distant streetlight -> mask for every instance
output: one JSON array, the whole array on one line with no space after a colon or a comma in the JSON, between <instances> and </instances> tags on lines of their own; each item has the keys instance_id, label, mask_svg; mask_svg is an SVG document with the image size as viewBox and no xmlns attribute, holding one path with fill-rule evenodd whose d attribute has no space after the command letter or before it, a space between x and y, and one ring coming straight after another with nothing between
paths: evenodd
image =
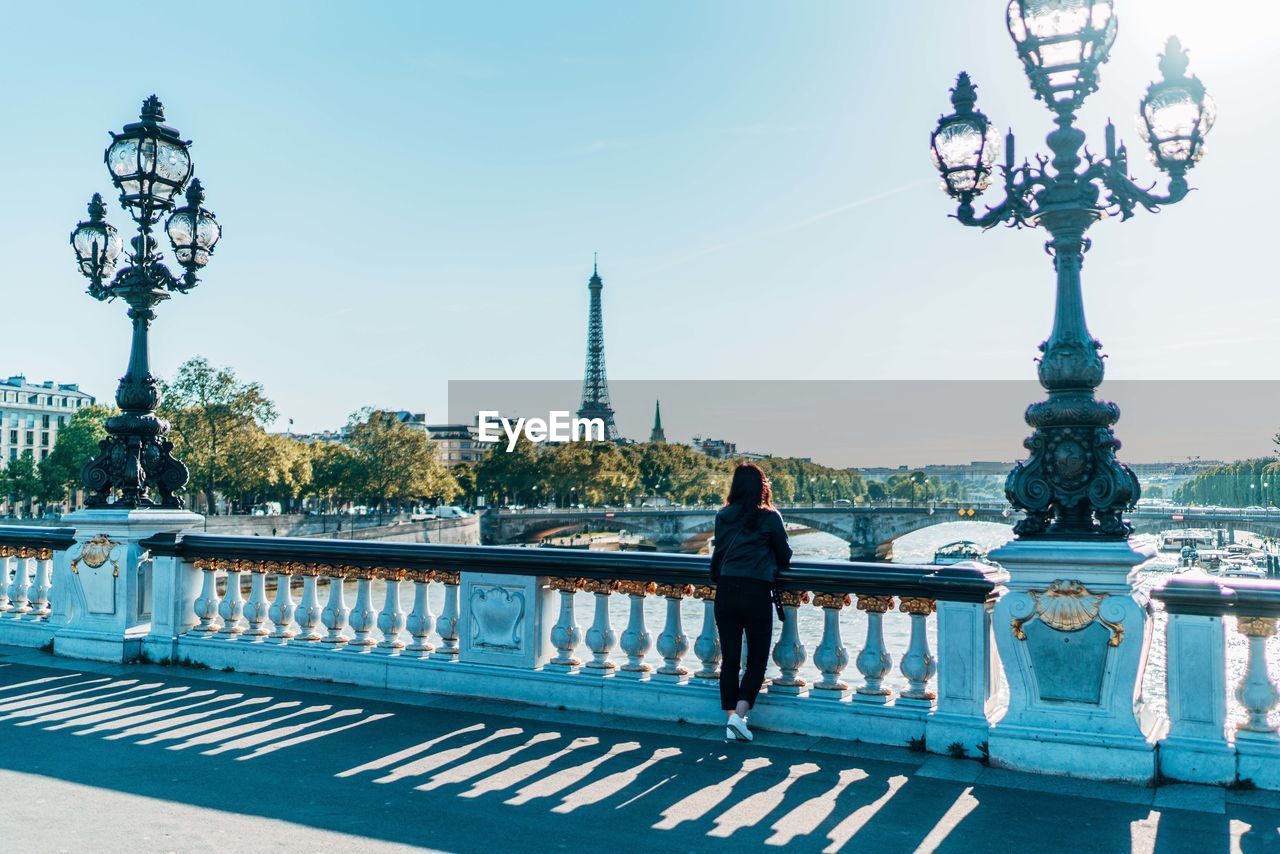
<instances>
[{"instance_id":1,"label":"distant streetlight","mask_svg":"<svg viewBox=\"0 0 1280 854\"><path fill-rule=\"evenodd\" d=\"M122 413L105 421L108 435L99 454L85 465L80 476L91 495L85 504L92 507L109 505L131 508L149 506L182 507L180 492L189 480L188 468L172 456L168 422L154 414L161 398L156 377L150 373L148 333L155 307L174 293L186 293L198 284L197 272L206 265L222 233L214 215L202 207L205 193L198 179L193 181L189 145L175 129L164 125L163 106L154 95L145 100L139 122L126 124L120 134L114 134L104 157L122 205L137 225L137 235L130 240L129 264L108 283L122 249L115 229L105 221L106 207L100 194L94 194L88 206L89 219L78 224L70 237L79 270L90 282L88 294L101 302L121 298L128 304L133 333L128 369L117 387L116 402ZM165 266L153 229L167 212L166 230L175 258L186 272L179 279ZM174 210L175 198L185 189L186 205Z\"/></svg>"},{"instance_id":2,"label":"distant streetlight","mask_svg":"<svg viewBox=\"0 0 1280 854\"><path fill-rule=\"evenodd\" d=\"M992 182L1001 145L997 130L976 106L976 88L966 73L959 74L951 97L954 113L941 117L930 139L932 158L943 180L943 189L959 203L955 217L963 224L987 229L1000 224L1046 228L1058 278L1053 332L1041 346L1038 374L1049 398L1028 408L1026 419L1035 432L1026 442L1031 455L1010 474L1005 490L1011 505L1026 515L1014 528L1020 538L1046 535L1124 539L1132 530L1121 514L1136 505L1141 489L1132 471L1114 458L1119 444L1110 428L1119 418L1119 408L1094 396L1105 374L1099 346L1086 327L1079 272L1090 241L1084 234L1102 216L1114 213L1127 220L1139 205L1152 212L1183 199L1189 190L1185 175L1204 154L1204 138L1214 124L1216 108L1198 78L1186 74L1189 59L1176 38L1170 38L1160 62L1162 80L1150 86L1140 104L1139 125L1154 164L1169 175L1168 191L1163 196L1142 188L1130 178L1127 149L1116 144L1114 126L1106 125L1104 157L1083 150L1086 134L1075 126L1077 109L1098 86L1098 69L1106 61L1118 27L1112 0L1011 0L1006 21L1034 93L1053 111L1056 128L1046 137L1053 156L1017 165L1012 131L1004 138L1003 200L979 216L972 203Z\"/></svg>"}]
</instances>

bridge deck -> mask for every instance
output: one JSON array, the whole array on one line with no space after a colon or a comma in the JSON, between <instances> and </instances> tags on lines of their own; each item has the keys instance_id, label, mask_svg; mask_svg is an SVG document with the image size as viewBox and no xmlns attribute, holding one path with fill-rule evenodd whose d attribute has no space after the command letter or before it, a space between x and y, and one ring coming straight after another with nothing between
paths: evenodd
<instances>
[{"instance_id":1,"label":"bridge deck","mask_svg":"<svg viewBox=\"0 0 1280 854\"><path fill-rule=\"evenodd\" d=\"M726 850L789 844L801 850L990 850L1035 850L1051 838L1057 851L1180 851L1273 850L1280 842L1280 795L1185 786L1150 789L1012 774L974 762L761 731L757 745L723 744L717 730L583 715L465 700L326 686L317 693L293 690L296 682L170 667L69 664L45 654L0 647L0 791L5 791L4 837L13 850L60 850L149 851L452 850Z\"/></svg>"}]
</instances>

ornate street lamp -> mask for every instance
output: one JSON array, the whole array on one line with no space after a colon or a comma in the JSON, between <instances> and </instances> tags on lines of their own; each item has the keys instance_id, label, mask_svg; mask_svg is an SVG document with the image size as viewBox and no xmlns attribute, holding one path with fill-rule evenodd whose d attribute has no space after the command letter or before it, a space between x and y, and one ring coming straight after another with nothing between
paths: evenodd
<instances>
[{"instance_id":1,"label":"ornate street lamp","mask_svg":"<svg viewBox=\"0 0 1280 854\"><path fill-rule=\"evenodd\" d=\"M197 272L206 265L222 232L213 214L203 208L204 192L198 180L191 180L190 142L182 140L177 130L164 125L163 107L154 94L144 102L139 122L127 124L106 150L105 160L123 206L137 226L137 235L131 239L127 265L112 277L122 246L114 228L104 221L106 209L101 196L95 193L89 205L89 219L78 224L70 237L80 272L90 280L88 294L101 301L124 299L134 329L128 368L118 387L115 400L122 413L106 421L107 438L99 444L99 455L85 464L80 477L91 494L88 507L182 507L179 493L189 479L188 469L172 455L168 423L154 414L160 399L157 379L150 373L148 333L155 306L175 292L185 293L198 284ZM160 218L172 211L165 225L177 262L186 270L180 279L165 266L153 231ZM175 199L185 189L186 205L174 211Z\"/></svg>"},{"instance_id":2,"label":"ornate street lamp","mask_svg":"<svg viewBox=\"0 0 1280 854\"><path fill-rule=\"evenodd\" d=\"M1199 79L1186 76L1187 56L1176 38L1170 38L1159 65L1164 79L1150 86L1140 105L1139 124L1154 164L1170 177L1164 195L1142 188L1130 178L1126 148L1116 144L1114 126L1106 124L1104 157L1082 151L1086 134L1075 127L1077 109L1098 86L1098 69L1106 61L1117 31L1113 0L1012 0L1007 7L1007 25L1035 95L1053 111L1056 127L1046 139L1053 156L1017 165L1012 131L1005 136L1003 165L999 168L1005 198L979 216L973 202L993 180L1000 142L986 116L976 108L976 86L961 72L952 91L953 114L941 117L931 137L931 156L943 179L943 189L959 203L955 217L963 224L987 229L1003 223L1013 227L1045 227L1051 238L1045 249L1053 256L1057 279L1054 325L1049 338L1040 345L1039 379L1049 398L1028 408L1025 418L1034 431L1024 444L1031 455L1010 473L1005 490L1011 506L1026 513L1014 530L1021 539L1046 537L1124 539L1132 530L1121 514L1135 505L1141 491L1135 475L1114 456L1120 445L1111 428L1119 416L1119 407L1094 396L1105 372L1099 346L1086 327L1079 273L1090 242L1084 233L1103 216L1115 214L1127 220L1139 205L1153 212L1188 195L1186 173L1200 158L1217 112Z\"/></svg>"}]
</instances>

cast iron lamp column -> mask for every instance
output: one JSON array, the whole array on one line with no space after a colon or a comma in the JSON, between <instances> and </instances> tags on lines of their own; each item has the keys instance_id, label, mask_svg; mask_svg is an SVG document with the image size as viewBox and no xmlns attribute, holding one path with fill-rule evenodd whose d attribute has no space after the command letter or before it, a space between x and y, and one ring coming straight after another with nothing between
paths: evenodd
<instances>
[{"instance_id":1,"label":"cast iron lamp column","mask_svg":"<svg viewBox=\"0 0 1280 854\"><path fill-rule=\"evenodd\" d=\"M99 443L99 454L85 464L80 478L91 494L86 506L149 507L181 508L180 492L189 479L188 468L173 456L168 423L154 413L161 399L157 378L150 372L148 335L155 307L175 292L185 293L198 284L197 271L206 265L222 232L214 216L203 208L204 193L199 180L191 180L190 141L183 141L176 130L164 125L163 107L154 94L144 102L139 122L126 125L106 150L105 159L123 206L137 226L126 266L108 283L122 249L115 229L104 221L106 209L101 196L95 193L89 205L89 220L79 223L70 236L80 272L91 281L87 293L102 302L120 298L128 304L133 333L128 367L117 388L116 403L122 412L106 421L107 438ZM179 279L164 264L153 230L161 217L172 211L165 225L176 260L186 271ZM186 205L174 211L174 198L185 189Z\"/></svg>"},{"instance_id":2,"label":"cast iron lamp column","mask_svg":"<svg viewBox=\"0 0 1280 854\"><path fill-rule=\"evenodd\" d=\"M1106 125L1104 157L1095 157L1084 148L1085 133L1075 127L1076 113L1086 96L1097 89L1099 67L1106 61L1117 31L1113 0L1010 0L1006 22L1035 95L1053 111L1056 128L1046 138L1054 157L1016 164L1012 131L1005 136L1002 174L1005 199L979 216L972 202L990 185L1001 142L986 116L976 109L976 91L967 74L961 72L952 91L953 113L942 117L931 137L931 152L947 193L959 202L956 217L962 224L986 229L1005 222L1011 227L1043 226L1050 236L1045 249L1053 257L1057 278L1054 324L1048 339L1040 345L1038 377L1049 399L1030 405L1025 418L1034 431L1024 444L1031 455L1008 475L1005 492L1011 505L1026 514L1014 529L1019 538L1126 539L1132 530L1121 514L1135 506L1141 492L1135 474L1115 458L1120 445L1112 430L1120 414L1115 404L1098 400L1095 393L1105 374L1099 343L1091 336L1085 322L1080 273L1090 242L1085 233L1099 218L1114 213L1127 220L1139 205L1153 212L1188 195L1186 173L1204 155L1203 140L1215 121L1215 107L1198 78L1186 75L1188 57L1176 38L1170 38L1160 63L1163 80L1150 86L1140 104L1139 131L1149 147L1152 162L1169 176L1167 191L1161 196L1130 179L1125 146L1116 144L1114 126Z\"/></svg>"}]
</instances>

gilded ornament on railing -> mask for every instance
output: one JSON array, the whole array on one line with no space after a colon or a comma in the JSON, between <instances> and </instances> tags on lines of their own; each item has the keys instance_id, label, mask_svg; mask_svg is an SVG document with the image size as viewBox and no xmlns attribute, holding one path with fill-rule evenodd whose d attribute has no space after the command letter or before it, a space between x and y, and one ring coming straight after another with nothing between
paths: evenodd
<instances>
[{"instance_id":1,"label":"gilded ornament on railing","mask_svg":"<svg viewBox=\"0 0 1280 854\"><path fill-rule=\"evenodd\" d=\"M404 568L392 568L380 567L376 569L376 577L385 581L403 581L408 574L408 570Z\"/></svg>"},{"instance_id":2,"label":"gilded ornament on railing","mask_svg":"<svg viewBox=\"0 0 1280 854\"><path fill-rule=\"evenodd\" d=\"M16 557L20 559L27 559L36 557L37 553L37 549L26 545L17 547Z\"/></svg>"},{"instance_id":3,"label":"gilded ornament on railing","mask_svg":"<svg viewBox=\"0 0 1280 854\"><path fill-rule=\"evenodd\" d=\"M282 573L292 575L294 574L306 576L318 576L320 573L320 566L316 564L311 564L300 562L289 562L283 565Z\"/></svg>"},{"instance_id":4,"label":"gilded ornament on railing","mask_svg":"<svg viewBox=\"0 0 1280 854\"><path fill-rule=\"evenodd\" d=\"M0 546L0 558L9 558L15 555L14 547L5 545L6 546Z\"/></svg>"},{"instance_id":5,"label":"gilded ornament on railing","mask_svg":"<svg viewBox=\"0 0 1280 854\"><path fill-rule=\"evenodd\" d=\"M53 551L49 548L41 548L38 553L37 559L42 560L51 560L53 557Z\"/></svg>"},{"instance_id":6,"label":"gilded ornament on railing","mask_svg":"<svg viewBox=\"0 0 1280 854\"><path fill-rule=\"evenodd\" d=\"M437 570L435 573L436 580L446 585L460 585L460 571Z\"/></svg>"},{"instance_id":7,"label":"gilded ornament on railing","mask_svg":"<svg viewBox=\"0 0 1280 854\"><path fill-rule=\"evenodd\" d=\"M374 567L340 567L348 571L344 575L355 579L359 581L371 581L378 575L378 569Z\"/></svg>"},{"instance_id":8,"label":"gilded ornament on railing","mask_svg":"<svg viewBox=\"0 0 1280 854\"><path fill-rule=\"evenodd\" d=\"M648 582L632 580L625 580L620 582L619 591L627 595L638 596L653 595L656 591L656 584L652 582Z\"/></svg>"},{"instance_id":9,"label":"gilded ornament on railing","mask_svg":"<svg viewBox=\"0 0 1280 854\"><path fill-rule=\"evenodd\" d=\"M90 568L95 569L102 568L110 559L113 569L113 577L119 577L119 567L118 558L112 556L120 544L110 540L108 535L100 533L81 545L79 554L70 560L70 566L73 574L79 574L79 567L81 563Z\"/></svg>"},{"instance_id":10,"label":"gilded ornament on railing","mask_svg":"<svg viewBox=\"0 0 1280 854\"><path fill-rule=\"evenodd\" d=\"M866 594L857 594L857 609L865 612L882 614L886 613L893 608L893 597L889 596L881 596Z\"/></svg>"},{"instance_id":11,"label":"gilded ornament on railing","mask_svg":"<svg viewBox=\"0 0 1280 854\"><path fill-rule=\"evenodd\" d=\"M583 589L585 579L574 577L555 577L550 579L550 588L562 593L573 593Z\"/></svg>"},{"instance_id":12,"label":"gilded ornament on railing","mask_svg":"<svg viewBox=\"0 0 1280 854\"><path fill-rule=\"evenodd\" d=\"M620 582L616 580L600 579L585 580L583 588L588 592L594 594L610 594L617 591L620 586Z\"/></svg>"},{"instance_id":13,"label":"gilded ornament on railing","mask_svg":"<svg viewBox=\"0 0 1280 854\"><path fill-rule=\"evenodd\" d=\"M263 571L268 574L286 574L288 564L283 564L277 561L267 561L263 563Z\"/></svg>"},{"instance_id":14,"label":"gilded ornament on railing","mask_svg":"<svg viewBox=\"0 0 1280 854\"><path fill-rule=\"evenodd\" d=\"M713 585L699 585L694 588L693 595L696 599L715 601L716 587Z\"/></svg>"},{"instance_id":15,"label":"gilded ornament on railing","mask_svg":"<svg viewBox=\"0 0 1280 854\"><path fill-rule=\"evenodd\" d=\"M911 597L903 596L899 598L899 610L905 613L913 615L928 615L934 612L936 608L936 604L935 600L922 597Z\"/></svg>"},{"instance_id":16,"label":"gilded ornament on railing","mask_svg":"<svg viewBox=\"0 0 1280 854\"><path fill-rule=\"evenodd\" d=\"M1241 634L1247 637L1254 637L1269 638L1277 632L1277 618L1271 617L1249 616L1239 616L1237 620L1237 627Z\"/></svg>"},{"instance_id":17,"label":"gilded ornament on railing","mask_svg":"<svg viewBox=\"0 0 1280 854\"><path fill-rule=\"evenodd\" d=\"M790 607L799 607L800 605L809 603L811 598L809 593L805 591L793 590L780 590L777 595L780 602L783 606Z\"/></svg>"},{"instance_id":18,"label":"gilded ornament on railing","mask_svg":"<svg viewBox=\"0 0 1280 854\"><path fill-rule=\"evenodd\" d=\"M693 585L689 584L664 584L655 584L655 593L660 596L670 599L678 599L688 597L693 595Z\"/></svg>"},{"instance_id":19,"label":"gilded ornament on railing","mask_svg":"<svg viewBox=\"0 0 1280 854\"><path fill-rule=\"evenodd\" d=\"M254 574L267 574L269 571L267 562L247 562L247 571Z\"/></svg>"},{"instance_id":20,"label":"gilded ornament on railing","mask_svg":"<svg viewBox=\"0 0 1280 854\"><path fill-rule=\"evenodd\" d=\"M429 582L435 577L436 573L431 570L408 570L407 577L410 581L417 583L425 583Z\"/></svg>"},{"instance_id":21,"label":"gilded ornament on railing","mask_svg":"<svg viewBox=\"0 0 1280 854\"><path fill-rule=\"evenodd\" d=\"M1074 632L1086 628L1096 620L1110 630L1109 646L1118 647L1123 641L1124 629L1122 624L1108 620L1100 615L1101 607L1108 594L1092 594L1081 582L1059 579L1052 582L1044 592L1029 592L1034 604L1032 613L1011 620L1012 634L1019 640L1027 640L1023 625L1034 618L1055 630L1065 632Z\"/></svg>"},{"instance_id":22,"label":"gilded ornament on railing","mask_svg":"<svg viewBox=\"0 0 1280 854\"><path fill-rule=\"evenodd\" d=\"M816 593L813 598L813 604L818 607L823 608L831 608L836 609L847 607L851 604L852 600L850 594L832 593L822 592L824 593Z\"/></svg>"}]
</instances>

